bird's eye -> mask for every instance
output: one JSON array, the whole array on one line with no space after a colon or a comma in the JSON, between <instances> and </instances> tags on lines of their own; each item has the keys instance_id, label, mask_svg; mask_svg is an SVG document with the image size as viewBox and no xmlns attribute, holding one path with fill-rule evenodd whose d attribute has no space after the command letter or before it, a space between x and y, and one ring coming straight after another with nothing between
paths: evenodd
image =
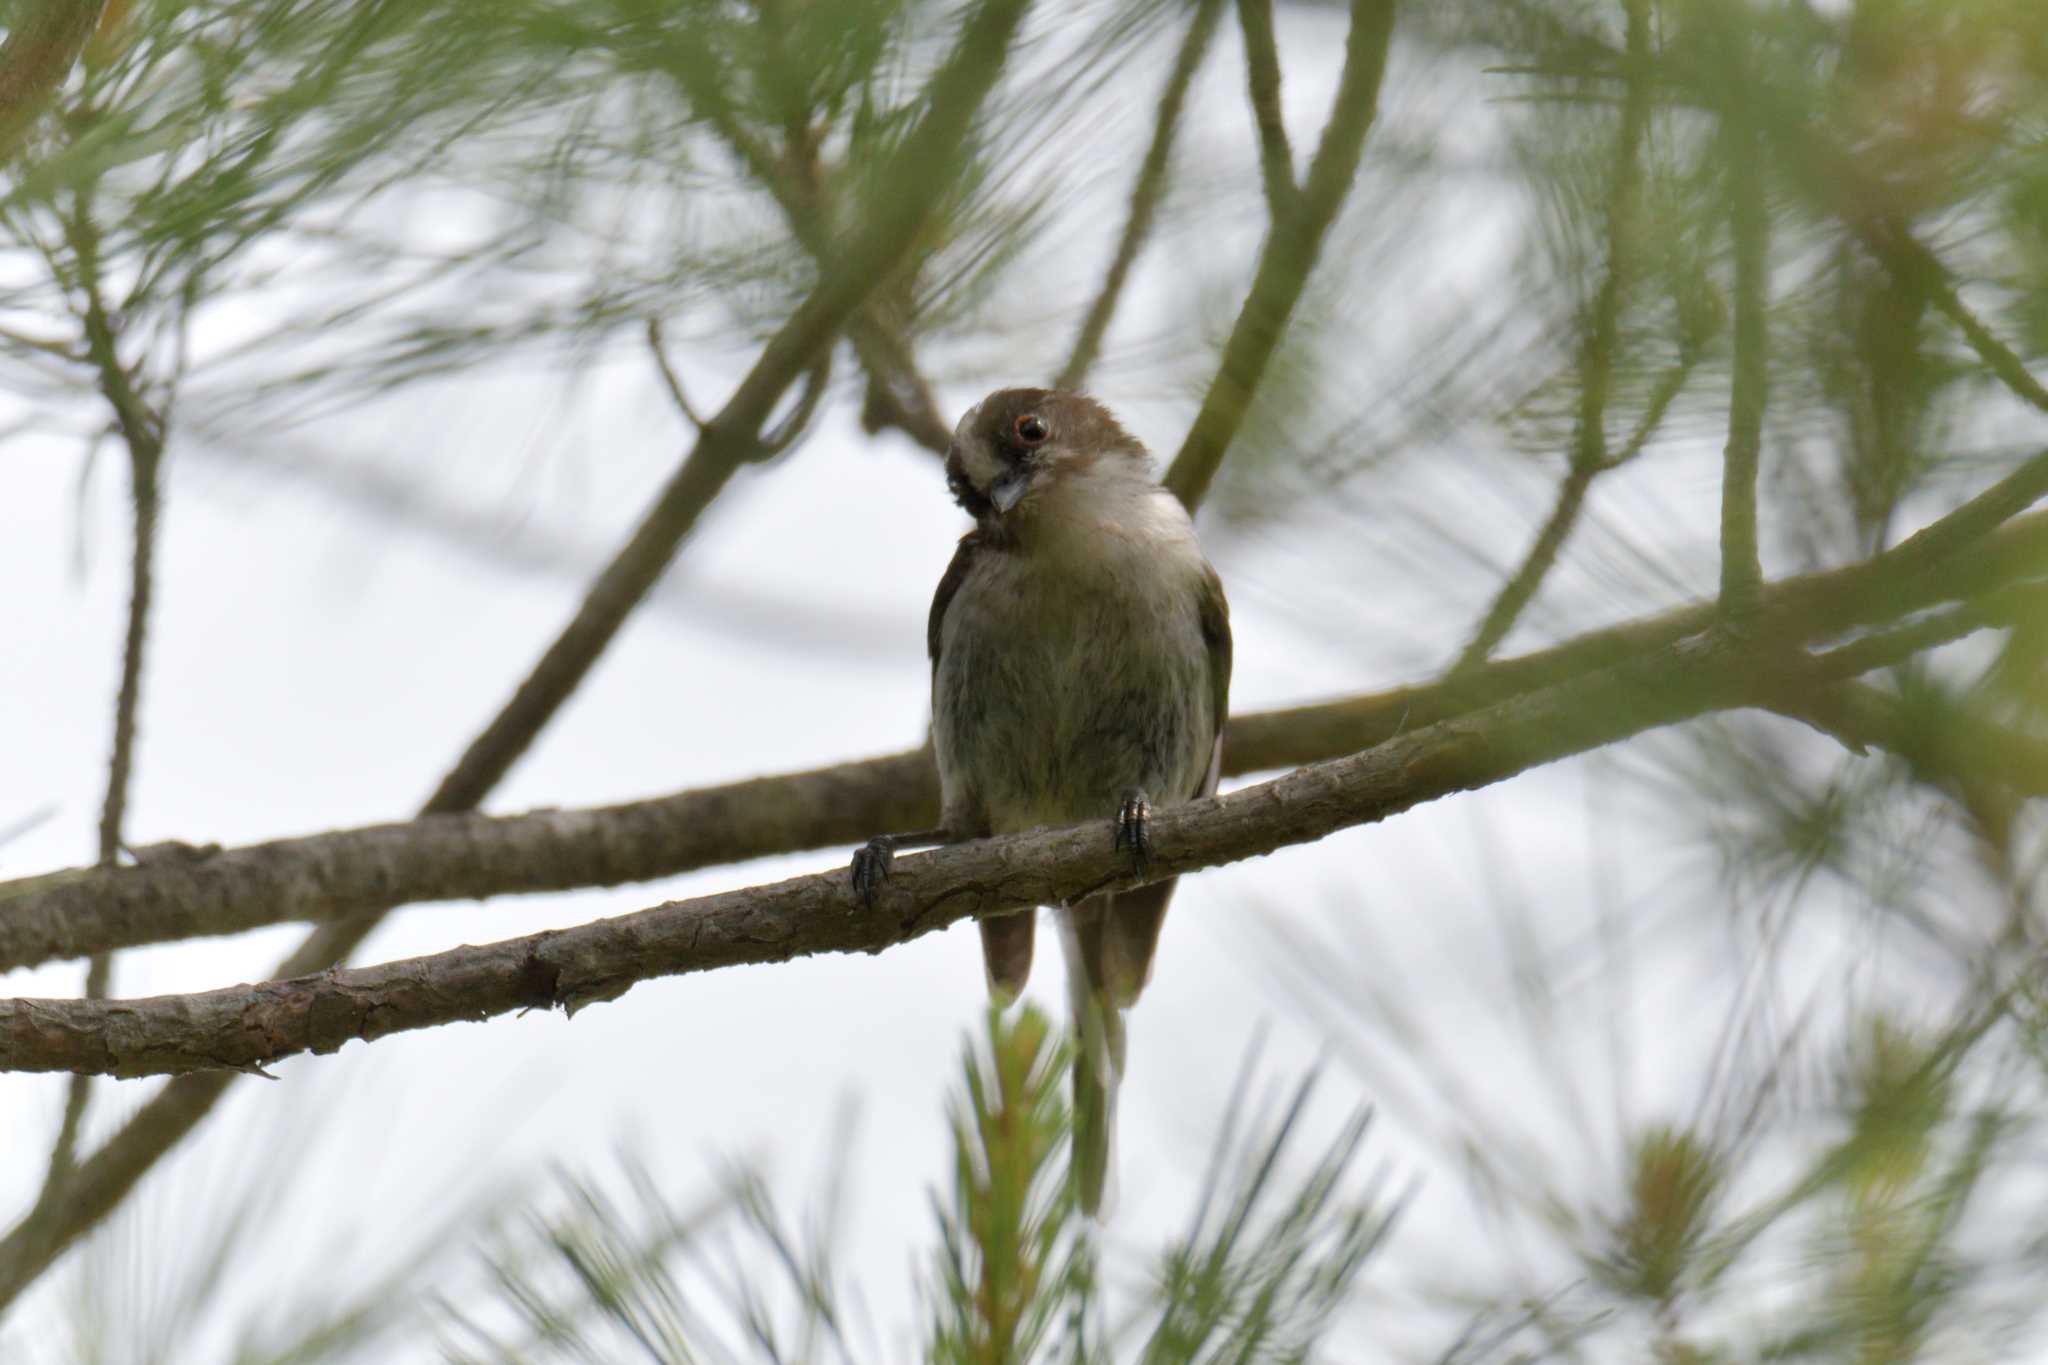
<instances>
[{"instance_id":1,"label":"bird's eye","mask_svg":"<svg viewBox=\"0 0 2048 1365\"><path fill-rule=\"evenodd\" d=\"M1036 445L1043 442L1048 436L1048 429L1040 418L1034 414L1027 413L1018 417L1015 423L1015 431L1018 438L1027 445Z\"/></svg>"}]
</instances>

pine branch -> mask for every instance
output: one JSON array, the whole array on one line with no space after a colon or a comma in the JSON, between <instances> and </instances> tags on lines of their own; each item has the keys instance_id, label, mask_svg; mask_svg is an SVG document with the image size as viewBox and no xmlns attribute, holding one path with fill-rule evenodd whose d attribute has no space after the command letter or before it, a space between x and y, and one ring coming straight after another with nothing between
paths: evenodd
<instances>
[{"instance_id":1,"label":"pine branch","mask_svg":"<svg viewBox=\"0 0 2048 1365\"><path fill-rule=\"evenodd\" d=\"M92 1065L118 1073L204 1065L253 1066L288 1052L337 1046L342 1040L545 1003L574 1007L611 997L641 978L825 951L876 951L967 917L1065 900L1128 881L1127 870L1090 825L962 846L901 864L874 913L850 908L842 873L664 906L633 916L378 968L150 1002L16 1002L0 1056L19 1066ZM1812 593L1779 588L1781 620L1761 619L1684 635L1641 657L1551 685L1471 715L1410 731L1368 752L1315 765L1273 782L1163 814L1151 877L1173 875L1317 838L1348 825L1383 818L1427 799L1505 779L1526 768L1711 709L1748 704L1784 708L1786 698L1907 657L1943 635L1920 624L1810 659L1790 653L1792 612L1853 615L1866 608L1877 585L1844 580L1838 570L1821 613ZM2033 518L2031 554L2038 569L2047 518ZM198 1044L185 1034L187 1018L215 1021ZM2017 545L1994 547L2009 569ZM1959 565L1967 579L1991 566Z\"/></svg>"},{"instance_id":2,"label":"pine branch","mask_svg":"<svg viewBox=\"0 0 2048 1365\"><path fill-rule=\"evenodd\" d=\"M0 46L0 155L11 155L23 134L48 105L50 99L63 84L99 22L104 0L31 0L10 12L8 36Z\"/></svg>"},{"instance_id":3,"label":"pine branch","mask_svg":"<svg viewBox=\"0 0 2048 1365\"><path fill-rule=\"evenodd\" d=\"M1753 607L1761 584L1757 495L1764 411L1768 388L1768 338L1767 334L1769 223L1764 184L1763 139L1756 134L1747 115L1731 118L1725 132L1727 158L1725 173L1732 190L1731 230L1734 260L1733 374L1721 504L1721 599L1727 610L1745 611Z\"/></svg>"},{"instance_id":4,"label":"pine branch","mask_svg":"<svg viewBox=\"0 0 2048 1365\"><path fill-rule=\"evenodd\" d=\"M154 567L159 521L164 424L142 399L120 357L114 329L103 299L98 231L83 201L66 221L66 233L76 261L78 283L85 300L82 319L86 355L128 450L133 520L130 563L130 598L123 643L107 780L98 833L98 866L114 869L122 849L126 810L132 780L143 663L154 592ZM39 1198L53 1198L74 1169L78 1139L91 1098L90 1077L73 1077L47 1167L45 1190ZM84 987L85 999L105 999L112 985L112 954L103 950L91 955Z\"/></svg>"},{"instance_id":5,"label":"pine branch","mask_svg":"<svg viewBox=\"0 0 2048 1365\"><path fill-rule=\"evenodd\" d=\"M1080 390L1095 361L1129 275L1149 233L1165 193L1173 147L1186 97L1218 26L1222 0L1200 0L1157 106L1152 138L1131 191L1125 224L1105 278L1081 325L1066 364L1053 384L1057 389Z\"/></svg>"},{"instance_id":6,"label":"pine branch","mask_svg":"<svg viewBox=\"0 0 2048 1365\"><path fill-rule=\"evenodd\" d=\"M773 409L792 382L809 371L873 290L905 259L949 179L932 168L953 166L972 119L1000 70L1027 0L988 0L969 22L955 51L931 82L926 115L894 156L873 198L874 212L788 322L771 339L753 369L720 413L705 424L693 450L619 556L608 567L557 641L427 802L423 814L471 809L505 774L588 671L628 615L659 577L703 510L755 451Z\"/></svg>"},{"instance_id":7,"label":"pine branch","mask_svg":"<svg viewBox=\"0 0 2048 1365\"><path fill-rule=\"evenodd\" d=\"M1606 423L1623 294L1633 269L1632 246L1641 173L1641 148L1650 116L1650 26L1647 0L1628 0L1626 86L1616 136L1614 160L1605 215L1606 262L1581 339L1578 367L1579 401L1571 460L1549 515L1522 562L1497 593L1451 671L1466 671L1486 659L1509 633L1550 572L1577 521L1594 478L1621 461L1608 457ZM1645 414L1645 439L1653 416L1670 402L1668 397Z\"/></svg>"},{"instance_id":8,"label":"pine branch","mask_svg":"<svg viewBox=\"0 0 2048 1365\"><path fill-rule=\"evenodd\" d=\"M1270 225L1249 292L1224 348L1222 360L1195 421L1162 482L1191 510L1199 505L1245 419L1253 397L1318 258L1327 233L1352 186L1377 108L1379 91L1391 42L1395 7L1393 0L1353 0L1345 60L1332 110L1292 213Z\"/></svg>"},{"instance_id":9,"label":"pine branch","mask_svg":"<svg viewBox=\"0 0 2048 1365\"><path fill-rule=\"evenodd\" d=\"M2009 391L2034 408L2048 413L2048 391L2023 360L1962 301L1950 271L1935 252L1918 239L1907 224L1879 207L1889 198L1861 174L1856 156L1830 144L1813 131L1810 119L1796 117L1772 118L1764 126L1778 133L1803 174L1796 178L1799 186L1823 198L1828 211L1841 220L1899 283L1921 292L1962 334L1968 345Z\"/></svg>"},{"instance_id":10,"label":"pine branch","mask_svg":"<svg viewBox=\"0 0 2048 1365\"><path fill-rule=\"evenodd\" d=\"M194 994L112 1002L19 999L0 1003L0 1069L137 1076L217 1069L252 1070L303 1051L333 1052L346 1042L537 1007L575 1009L615 998L642 980L829 952L879 952L966 919L1081 898L1268 853L1386 818L1446 795L1492 785L1532 768L1714 710L1771 703L1796 687L1830 682L1818 661L1744 621L1687 635L1648 655L1477 712L1406 733L1370 750L1298 769L1282 778L1155 813L1153 853L1139 878L1097 822L976 841L901 860L869 910L840 871L667 904L622 917L396 962Z\"/></svg>"},{"instance_id":11,"label":"pine branch","mask_svg":"<svg viewBox=\"0 0 2048 1365\"><path fill-rule=\"evenodd\" d=\"M0 971L118 947L242 931L279 922L349 917L401 901L447 901L638 882L775 854L856 843L877 829L922 827L937 815L937 781L927 752L913 751L610 806L500 816L446 814L222 850L179 845L144 848L140 865L107 871L79 868L0 885ZM1829 572L1780 580L1762 593L1761 616L1780 637L1810 645L1947 602L1962 603L1950 611L1845 645L1829 655L1838 676L1857 676L1977 630L2020 620L2041 589L2008 585L2048 575L2048 512L2025 517L1943 561L1920 552L1942 537L1939 524L1883 556ZM1332 701L1230 718L1224 744L1225 773L1235 776L1326 760L1659 650L1712 624L1717 608L1704 603L1582 635L1558 646L1486 665L1449 679Z\"/></svg>"},{"instance_id":12,"label":"pine branch","mask_svg":"<svg viewBox=\"0 0 2048 1365\"><path fill-rule=\"evenodd\" d=\"M767 346L727 405L707 426L680 471L534 672L428 801L424 815L466 809L477 804L552 716L660 573L704 506L756 444L783 393L806 373L880 278L906 256L948 179L932 169L952 165L977 111L1004 65L1028 0L984 0L965 23L955 48L928 86L923 115L883 174L873 217ZM0 1310L10 1303L74 1242L106 1216L149 1169L209 1113L232 1076L218 1073L181 1078L168 1086L74 1171L59 1200L45 1193L0 1243ZM345 958L379 920L387 905L317 929L279 968L280 977L324 970Z\"/></svg>"},{"instance_id":13,"label":"pine branch","mask_svg":"<svg viewBox=\"0 0 2048 1365\"><path fill-rule=\"evenodd\" d=\"M1259 140L1261 171L1270 221L1277 226L1295 213L1299 191L1294 177L1293 156L1282 115L1281 78L1271 0L1238 0L1237 7L1246 56L1248 92Z\"/></svg>"},{"instance_id":14,"label":"pine branch","mask_svg":"<svg viewBox=\"0 0 2048 1365\"><path fill-rule=\"evenodd\" d=\"M693 111L706 122L775 201L794 238L822 271L836 268L843 246L833 233L832 187L819 164L816 132L794 115L780 148L756 135L707 67L683 62L670 72ZM868 378L862 417L863 428L871 434L893 427L932 453L945 455L952 436L907 338L890 317L874 289L846 322L845 333ZM760 22L777 23L775 11L763 10Z\"/></svg>"}]
</instances>

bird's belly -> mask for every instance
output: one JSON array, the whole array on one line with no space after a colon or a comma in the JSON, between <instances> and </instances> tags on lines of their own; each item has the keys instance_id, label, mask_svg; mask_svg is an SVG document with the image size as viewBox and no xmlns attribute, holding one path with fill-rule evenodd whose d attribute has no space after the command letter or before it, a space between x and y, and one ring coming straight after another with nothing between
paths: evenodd
<instances>
[{"instance_id":1,"label":"bird's belly","mask_svg":"<svg viewBox=\"0 0 2048 1365\"><path fill-rule=\"evenodd\" d=\"M1214 738L1208 658L1193 600L1116 591L1113 582L1041 585L997 583L975 600L955 600L934 689L934 744L945 795L947 822L1000 832L1112 815L1122 794L1135 786L1163 805L1191 799L1206 773Z\"/></svg>"}]
</instances>

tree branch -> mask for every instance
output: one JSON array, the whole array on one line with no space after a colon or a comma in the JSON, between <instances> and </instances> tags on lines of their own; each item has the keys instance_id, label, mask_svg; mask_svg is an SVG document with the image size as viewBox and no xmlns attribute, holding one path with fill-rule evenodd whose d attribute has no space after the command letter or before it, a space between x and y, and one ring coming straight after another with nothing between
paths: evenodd
<instances>
[{"instance_id":1,"label":"tree branch","mask_svg":"<svg viewBox=\"0 0 2048 1365\"><path fill-rule=\"evenodd\" d=\"M806 373L877 284L905 258L949 178L933 169L952 166L976 111L1000 70L1027 0L985 0L963 31L956 49L932 81L925 115L884 171L871 205L872 214L789 321L778 331L724 409L703 427L695 447L621 554L608 566L572 620L515 694L426 803L423 814L469 809L501 778L580 681L630 612L659 577L703 510L753 451L772 410L793 380Z\"/></svg>"},{"instance_id":2,"label":"tree branch","mask_svg":"<svg viewBox=\"0 0 2048 1365\"><path fill-rule=\"evenodd\" d=\"M1801 185L1826 197L1826 209L1842 221L1899 282L1922 292L1958 329L1989 370L2017 397L2039 410L2048 411L2048 391L2023 360L1968 308L1957 292L1951 274L1940 258L1893 215L1875 207L1888 201L1859 174L1856 157L1824 141L1805 118L1795 116L1784 120L1772 119L1765 125L1791 138L1791 153L1810 172L1798 178Z\"/></svg>"},{"instance_id":3,"label":"tree branch","mask_svg":"<svg viewBox=\"0 0 2048 1365\"><path fill-rule=\"evenodd\" d=\"M83 330L97 385L112 410L129 457L134 520L130 596L107 786L99 827L99 854L102 865L112 865L119 854L132 769L143 657L154 582L153 569L160 501L160 474L164 447L162 422L139 394L119 357L116 337L100 289L98 234L83 204L67 225L67 234L78 261L79 286L84 296Z\"/></svg>"},{"instance_id":4,"label":"tree branch","mask_svg":"<svg viewBox=\"0 0 2048 1365\"><path fill-rule=\"evenodd\" d=\"M1910 709L1899 699L1869 685L1843 683L1828 687L1795 691L1769 703L1769 709L1819 729L1854 751L1877 747L1895 755L1931 782L1963 784L1988 780L2019 795L2033 797L2048 794L2048 744L2035 736L1982 719L1963 708L1950 708L1931 714Z\"/></svg>"},{"instance_id":5,"label":"tree branch","mask_svg":"<svg viewBox=\"0 0 2048 1365\"><path fill-rule=\"evenodd\" d=\"M0 44L0 156L12 155L18 140L62 85L98 23L104 0L32 0L14 8L6 40Z\"/></svg>"},{"instance_id":6,"label":"tree branch","mask_svg":"<svg viewBox=\"0 0 2048 1365\"><path fill-rule=\"evenodd\" d=\"M856 843L877 829L924 827L937 815L937 781L927 752L916 751L611 806L499 816L450 814L221 850L171 848L130 868L60 872L0 886L0 970L30 965L100 949L234 932L279 922L344 918L399 901L441 901L625 884L776 854ZM1764 590L1760 616L1777 638L1812 644L1953 600L1963 606L1832 650L1831 675L1853 676L1983 627L2017 620L2041 589L2005 586L2048 575L2048 512L2026 518L1940 562L1926 558L1919 536L1886 554L1839 570L1782 580ZM1712 625L1717 608L1704 603L1583 635L1563 644L1437 681L1354 698L1232 717L1225 732L1225 773L1238 776L1332 758L1650 653Z\"/></svg>"},{"instance_id":7,"label":"tree branch","mask_svg":"<svg viewBox=\"0 0 2048 1365\"><path fill-rule=\"evenodd\" d=\"M131 548L130 599L123 642L107 780L98 832L98 865L105 870L116 867L122 849L126 807L132 779L143 661L152 602L160 497L164 429L160 417L145 404L120 359L114 329L105 306L101 287L99 234L83 201L65 221L65 231L77 263L77 281L83 296L82 327L88 359L128 450L133 520ZM73 1077L51 1152L43 1198L54 1197L74 1169L78 1139L91 1096L89 1077ZM84 987L85 999L105 999L112 985L112 954L103 950L91 955Z\"/></svg>"},{"instance_id":8,"label":"tree branch","mask_svg":"<svg viewBox=\"0 0 2048 1365\"><path fill-rule=\"evenodd\" d=\"M1483 661L1508 634L1549 573L1577 521L1593 479L1610 467L1605 428L1622 299L1631 269L1630 249L1640 177L1640 147L1650 115L1650 38L1647 0L1629 0L1627 7L1627 83L1616 135L1614 163L1605 214L1606 262L1582 337L1578 362L1579 400L1572 457L1550 514L1523 561L1499 591L1451 671L1465 671Z\"/></svg>"},{"instance_id":9,"label":"tree branch","mask_svg":"<svg viewBox=\"0 0 2048 1365\"><path fill-rule=\"evenodd\" d=\"M1338 91L1294 213L1271 225L1249 290L1201 408L1163 482L1191 510L1200 504L1223 458L1242 425L1254 395L1317 260L1326 234L1353 184L1367 135L1376 115L1378 94L1392 37L1395 0L1352 0L1350 32Z\"/></svg>"},{"instance_id":10,"label":"tree branch","mask_svg":"<svg viewBox=\"0 0 2048 1365\"><path fill-rule=\"evenodd\" d=\"M664 905L619 918L376 966L182 996L113 1002L26 1000L0 1001L0 1069L85 1071L126 1076L254 1068L303 1051L335 1051L342 1043L521 1009L578 1007L615 998L643 979L826 952L880 951L963 920L1043 904L1071 903L1103 889L1140 884L1097 823L971 842L900 861L869 911L839 871ZM1720 627L1674 641L1651 655L1393 739L1369 751L1306 767L1273 781L1156 813L1146 880L1176 876L1309 841L1691 716L1776 697L1803 658L1746 628Z\"/></svg>"},{"instance_id":11,"label":"tree branch","mask_svg":"<svg viewBox=\"0 0 2048 1365\"><path fill-rule=\"evenodd\" d=\"M776 201L795 238L823 271L837 268L842 244L833 238L828 186L819 170L816 137L795 110L784 130L781 151L754 133L706 67L685 62L670 71L693 110L704 119ZM845 332L869 380L861 414L863 429L872 434L888 428L899 430L924 448L943 456L949 448L952 429L939 413L934 396L900 330L891 323L871 290L846 323ZM763 24L776 23L778 15L765 8L758 17ZM803 85L802 76L785 72L784 80L793 87Z\"/></svg>"},{"instance_id":12,"label":"tree branch","mask_svg":"<svg viewBox=\"0 0 2048 1365\"><path fill-rule=\"evenodd\" d=\"M1293 157L1282 113L1280 72L1271 0L1236 0L1245 49L1249 98L1259 139L1261 171L1270 222L1277 226L1295 213L1299 191L1294 178Z\"/></svg>"},{"instance_id":13,"label":"tree branch","mask_svg":"<svg viewBox=\"0 0 2048 1365\"><path fill-rule=\"evenodd\" d=\"M2017 397L2037 409L2048 412L2048 390L2018 355L1963 303L1948 267L1887 207L1892 199L1861 172L1859 157L1826 139L1806 112L1763 88L1748 93L1749 99L1772 98L1772 106L1764 117L1749 116L1760 133L1774 136L1797 172L1789 180L1846 225L1897 281L1920 291L1954 324L1988 369Z\"/></svg>"},{"instance_id":14,"label":"tree branch","mask_svg":"<svg viewBox=\"0 0 2048 1365\"><path fill-rule=\"evenodd\" d=\"M1758 536L1757 488L1768 377L1766 314L1768 290L1769 221L1764 188L1764 145L1747 114L1730 118L1725 129L1726 175L1732 191L1731 231L1734 261L1733 370L1721 507L1721 600L1727 610L1741 611L1753 608L1761 581Z\"/></svg>"},{"instance_id":15,"label":"tree branch","mask_svg":"<svg viewBox=\"0 0 2048 1365\"><path fill-rule=\"evenodd\" d=\"M880 178L871 218L786 324L772 338L735 394L702 433L689 457L538 667L427 802L425 815L473 808L527 746L611 639L769 419L781 395L807 370L871 289L911 250L919 229L948 180L933 168L951 166L983 98L995 83L1028 0L983 0L964 25L955 48L928 86L924 112ZM60 1198L42 1197L0 1243L0 1309L10 1303L80 1236L107 1215L147 1171L212 1109L230 1078L229 1072L181 1078L165 1088L72 1174ZM316 930L278 969L281 977L326 969L344 958L381 918L383 906Z\"/></svg>"},{"instance_id":16,"label":"tree branch","mask_svg":"<svg viewBox=\"0 0 2048 1365\"><path fill-rule=\"evenodd\" d=\"M1157 107L1152 137L1131 192L1125 225L1102 284L1081 325L1066 364L1054 382L1056 389L1079 390L1086 380L1117 307L1127 278L1148 235L1165 192L1174 142L1186 96L1218 26L1222 0L1199 0Z\"/></svg>"},{"instance_id":17,"label":"tree branch","mask_svg":"<svg viewBox=\"0 0 2048 1365\"><path fill-rule=\"evenodd\" d=\"M1577 521L1591 485L1604 466L1597 464L1584 464L1574 461L1559 484L1553 506L1525 557L1495 595L1476 630L1451 667L1450 673L1466 672L1483 663L1512 628L1547 577Z\"/></svg>"},{"instance_id":18,"label":"tree branch","mask_svg":"<svg viewBox=\"0 0 2048 1365\"><path fill-rule=\"evenodd\" d=\"M679 376L668 358L662 324L658 318L651 317L646 321L645 328L648 347L658 373L672 401L693 430L701 431L706 424L690 400Z\"/></svg>"}]
</instances>

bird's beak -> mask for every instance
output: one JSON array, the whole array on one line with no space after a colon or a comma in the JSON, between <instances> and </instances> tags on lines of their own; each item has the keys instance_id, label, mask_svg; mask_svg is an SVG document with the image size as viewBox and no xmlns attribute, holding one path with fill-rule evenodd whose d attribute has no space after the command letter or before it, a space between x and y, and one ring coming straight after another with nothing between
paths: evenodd
<instances>
[{"instance_id":1,"label":"bird's beak","mask_svg":"<svg viewBox=\"0 0 2048 1365\"><path fill-rule=\"evenodd\" d=\"M989 498L999 513L1007 514L1020 502L1028 489L1031 477L1031 471L1024 466L1011 469L998 478L990 487Z\"/></svg>"}]
</instances>

